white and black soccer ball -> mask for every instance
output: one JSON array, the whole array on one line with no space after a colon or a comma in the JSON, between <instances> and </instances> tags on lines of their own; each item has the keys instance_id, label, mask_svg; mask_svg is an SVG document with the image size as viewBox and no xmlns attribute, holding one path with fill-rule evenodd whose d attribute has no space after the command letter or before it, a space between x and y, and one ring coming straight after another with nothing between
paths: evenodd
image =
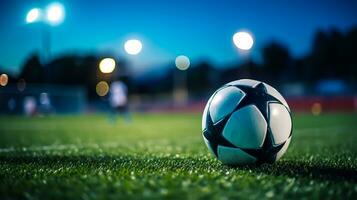
<instances>
[{"instance_id":1,"label":"white and black soccer ball","mask_svg":"<svg viewBox=\"0 0 357 200\"><path fill-rule=\"evenodd\" d=\"M288 104L280 93L270 85L259 81L247 79L241 79L224 85L213 94L208 101L204 110L202 121L203 138L209 150L213 154L223 163L229 165L248 165L256 163L272 163L281 158L287 149L291 140L292 130L292 121Z\"/></svg>"}]
</instances>

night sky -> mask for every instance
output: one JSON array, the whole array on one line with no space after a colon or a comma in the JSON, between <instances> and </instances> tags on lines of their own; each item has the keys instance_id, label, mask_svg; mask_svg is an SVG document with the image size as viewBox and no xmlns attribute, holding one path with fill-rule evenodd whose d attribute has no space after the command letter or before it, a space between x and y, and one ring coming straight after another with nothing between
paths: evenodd
<instances>
[{"instance_id":1,"label":"night sky","mask_svg":"<svg viewBox=\"0 0 357 200\"><path fill-rule=\"evenodd\" d=\"M232 42L232 35L238 30L247 30L253 33L256 42L251 52L254 59L259 60L259 53L263 45L270 40L277 40L288 46L294 55L298 56L308 53L314 33L319 29L326 30L333 27L346 31L357 24L357 1L288 1L270 1L264 4L258 3L268 1L188 1L171 0L161 1L137 1L133 0L123 1L116 0L110 1L69 0L60 2L65 6L66 14L64 22L56 27L44 27L50 29L52 40L52 53L53 57L63 54L74 53L100 53L111 52L119 56L125 56L138 67L142 67L162 64L173 60L177 55L184 54L191 58L192 62L206 59L220 66L239 61L243 58L238 54ZM18 0L0 0L0 70L18 71L25 60L31 53L41 50L41 35L44 24L25 24L25 18L28 10L34 7L44 7L52 1ZM143 41L143 51L137 56L129 56L124 53L123 44L125 40L131 38L136 38Z\"/></svg>"}]
</instances>

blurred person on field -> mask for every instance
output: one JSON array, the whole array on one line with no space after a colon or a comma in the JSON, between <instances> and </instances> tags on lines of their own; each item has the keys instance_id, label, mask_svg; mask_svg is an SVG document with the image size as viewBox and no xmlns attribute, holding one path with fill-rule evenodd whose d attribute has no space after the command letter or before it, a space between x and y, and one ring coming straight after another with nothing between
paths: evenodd
<instances>
[{"instance_id":1,"label":"blurred person on field","mask_svg":"<svg viewBox=\"0 0 357 200\"><path fill-rule=\"evenodd\" d=\"M129 112L128 103L128 95L127 86L122 81L116 80L111 83L109 93L109 103L111 107L112 112L111 119L115 123L117 114L122 115L127 123L131 121L131 117Z\"/></svg>"},{"instance_id":2,"label":"blurred person on field","mask_svg":"<svg viewBox=\"0 0 357 200\"><path fill-rule=\"evenodd\" d=\"M24 98L23 104L24 112L26 116L35 116L37 113L37 105L36 100L35 98L31 96L28 96Z\"/></svg>"},{"instance_id":3,"label":"blurred person on field","mask_svg":"<svg viewBox=\"0 0 357 200\"><path fill-rule=\"evenodd\" d=\"M54 111L52 106L51 101L49 94L44 92L40 94L39 99L40 104L39 109L41 113L42 114L47 115L53 113L53 111Z\"/></svg>"}]
</instances>

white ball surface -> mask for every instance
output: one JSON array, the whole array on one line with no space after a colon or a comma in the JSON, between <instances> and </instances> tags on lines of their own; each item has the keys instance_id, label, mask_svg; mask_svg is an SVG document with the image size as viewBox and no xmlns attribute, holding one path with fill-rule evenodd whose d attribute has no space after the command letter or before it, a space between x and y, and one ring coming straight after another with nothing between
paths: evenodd
<instances>
[{"instance_id":1,"label":"white ball surface","mask_svg":"<svg viewBox=\"0 0 357 200\"><path fill-rule=\"evenodd\" d=\"M269 106L269 119L270 128L273 134L273 138L274 142L275 145L283 143L288 139L292 126L290 115L287 109L283 105L275 103L270 103Z\"/></svg>"}]
</instances>

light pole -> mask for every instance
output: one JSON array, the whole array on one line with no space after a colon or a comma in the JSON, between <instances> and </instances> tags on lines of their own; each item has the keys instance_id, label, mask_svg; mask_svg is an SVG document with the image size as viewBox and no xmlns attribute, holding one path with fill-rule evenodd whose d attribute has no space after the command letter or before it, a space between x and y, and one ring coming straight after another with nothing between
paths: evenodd
<instances>
[{"instance_id":1,"label":"light pole","mask_svg":"<svg viewBox=\"0 0 357 200\"><path fill-rule=\"evenodd\" d=\"M136 57L141 53L143 48L143 44L141 40L132 38L125 41L123 45L124 50L128 56L127 57L128 61L131 66L133 66L137 65L137 61L139 61L135 58L133 57ZM124 73L128 73L128 71L124 71Z\"/></svg>"},{"instance_id":2,"label":"light pole","mask_svg":"<svg viewBox=\"0 0 357 200\"><path fill-rule=\"evenodd\" d=\"M137 56L142 52L143 48L143 44L141 40L137 39L130 39L126 40L123 46L125 52L128 54L127 59L128 59L129 65L134 66L138 64L137 62L139 58ZM128 71L124 72L127 76Z\"/></svg>"},{"instance_id":3,"label":"light pole","mask_svg":"<svg viewBox=\"0 0 357 200\"><path fill-rule=\"evenodd\" d=\"M51 38L50 31L46 25L56 26L62 23L64 19L65 14L65 10L63 5L57 2L56 2L49 4L45 9L37 8L33 8L27 13L26 18L26 24L30 24L38 22L42 22L43 23L42 30L42 38L43 56L42 60L45 61L49 60L51 56Z\"/></svg>"},{"instance_id":4,"label":"light pole","mask_svg":"<svg viewBox=\"0 0 357 200\"><path fill-rule=\"evenodd\" d=\"M252 34L246 31L239 31L234 34L232 39L234 44L238 49L239 54L240 54L243 56L245 64L249 65L248 66L247 75L250 76L251 76L251 71L250 67L251 63L251 58L250 51L254 44L254 40Z\"/></svg>"},{"instance_id":5,"label":"light pole","mask_svg":"<svg viewBox=\"0 0 357 200\"><path fill-rule=\"evenodd\" d=\"M181 55L176 57L175 62L176 68L179 70L175 70L174 75L173 95L175 105L177 105L181 106L186 104L188 99L187 80L187 70L190 66L190 61L188 57L184 55Z\"/></svg>"}]
</instances>

